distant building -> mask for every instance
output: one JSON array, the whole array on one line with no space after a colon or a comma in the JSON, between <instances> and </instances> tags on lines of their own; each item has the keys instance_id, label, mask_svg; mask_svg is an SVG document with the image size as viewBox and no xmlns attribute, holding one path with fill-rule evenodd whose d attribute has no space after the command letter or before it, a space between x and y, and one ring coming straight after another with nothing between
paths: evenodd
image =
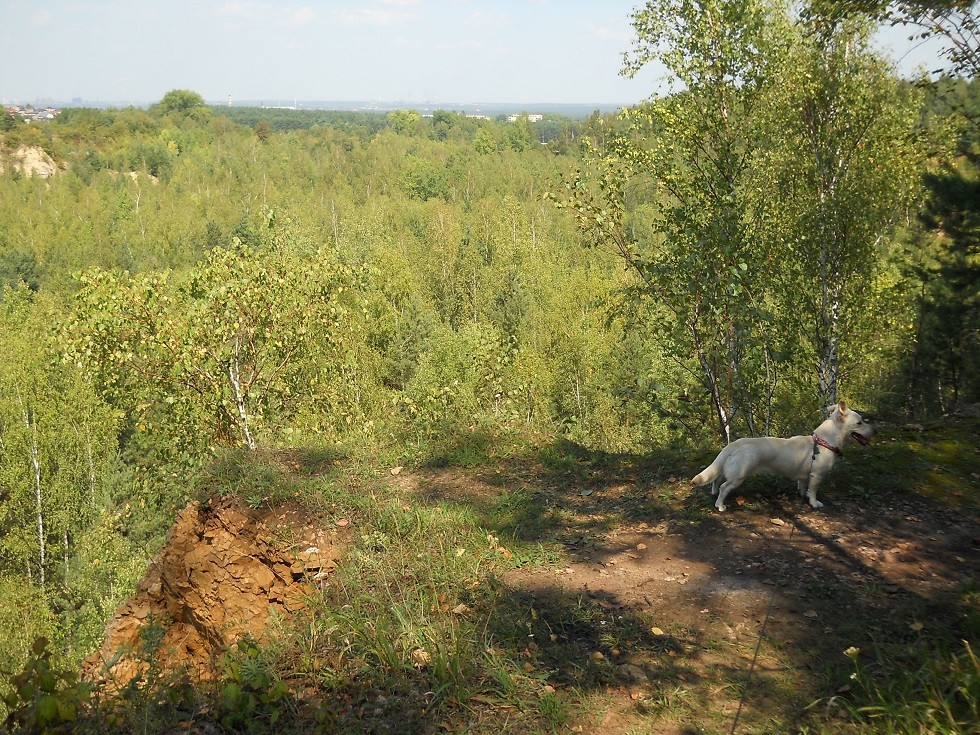
<instances>
[{"instance_id":1,"label":"distant building","mask_svg":"<svg viewBox=\"0 0 980 735\"><path fill-rule=\"evenodd\" d=\"M541 114L528 114L524 115L512 114L507 117L509 122L515 122L522 117L526 116L529 122L533 123L542 121L544 116Z\"/></svg>"},{"instance_id":2,"label":"distant building","mask_svg":"<svg viewBox=\"0 0 980 735\"><path fill-rule=\"evenodd\" d=\"M52 120L61 113L60 109L52 107L47 107L43 109L35 109L31 104L24 107L17 105L9 105L4 107L10 115L15 115L19 117L25 122L30 122L35 121L46 122Z\"/></svg>"}]
</instances>

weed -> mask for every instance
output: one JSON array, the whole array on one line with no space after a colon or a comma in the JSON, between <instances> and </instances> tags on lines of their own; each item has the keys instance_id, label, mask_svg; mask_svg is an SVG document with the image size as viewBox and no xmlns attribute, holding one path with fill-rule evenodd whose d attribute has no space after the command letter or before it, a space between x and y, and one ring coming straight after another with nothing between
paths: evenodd
<instances>
[{"instance_id":1,"label":"weed","mask_svg":"<svg viewBox=\"0 0 980 735\"><path fill-rule=\"evenodd\" d=\"M91 687L78 681L73 673L59 671L52 667L47 639L42 637L35 640L31 650L32 654L20 673L10 677L9 682L13 690L2 698L9 712L5 722L9 730L31 733L50 733L57 732L77 721L82 712L91 708Z\"/></svg>"},{"instance_id":2,"label":"weed","mask_svg":"<svg viewBox=\"0 0 980 735\"><path fill-rule=\"evenodd\" d=\"M139 665L139 674L130 680L120 691L116 700L117 707L107 717L110 725L125 731L148 734L176 728L179 721L186 721L197 704L197 695L181 669L168 669L161 662L159 654L166 630L165 622L151 615L140 632L135 658ZM105 667L107 671L113 667L111 663Z\"/></svg>"},{"instance_id":3,"label":"weed","mask_svg":"<svg viewBox=\"0 0 980 735\"><path fill-rule=\"evenodd\" d=\"M376 691L401 692L400 698L417 702L421 693L427 693L418 716L468 700L476 675L480 646L476 625L471 620L486 593L489 575L495 564L503 561L498 539L480 533L468 514L449 508L408 507L390 499L369 496L362 500L365 515L373 520L332 585L324 590L322 604L314 604L321 634L314 656L339 663L339 677L364 677Z\"/></svg>"},{"instance_id":4,"label":"weed","mask_svg":"<svg viewBox=\"0 0 980 735\"><path fill-rule=\"evenodd\" d=\"M549 692L542 694L538 702L538 710L544 720L551 728L556 730L562 728L567 725L569 715L567 706L560 698Z\"/></svg>"},{"instance_id":5,"label":"weed","mask_svg":"<svg viewBox=\"0 0 980 735\"><path fill-rule=\"evenodd\" d=\"M225 449L216 452L214 460L199 472L195 480L198 495L203 499L213 496L240 498L255 510L263 506L275 506L295 496L295 489L270 457L265 454L254 451L239 449Z\"/></svg>"},{"instance_id":6,"label":"weed","mask_svg":"<svg viewBox=\"0 0 980 735\"><path fill-rule=\"evenodd\" d=\"M917 669L903 663L880 658L875 669L858 665L859 649L851 648L844 652L854 663L854 672L851 677L858 692L858 703L845 703L851 714L863 727L863 732L893 735L918 735L922 733L935 733L939 735L965 735L976 732L975 728L980 719L980 662L968 641L962 641L962 650L923 658Z\"/></svg>"},{"instance_id":7,"label":"weed","mask_svg":"<svg viewBox=\"0 0 980 735\"><path fill-rule=\"evenodd\" d=\"M288 688L280 678L273 673L262 659L258 645L250 637L238 641L237 649L226 653L222 661L222 677L217 699L218 713L222 725L232 731L250 733L264 733L275 727L289 706L290 696Z\"/></svg>"},{"instance_id":8,"label":"weed","mask_svg":"<svg viewBox=\"0 0 980 735\"><path fill-rule=\"evenodd\" d=\"M821 598L832 598L839 593L839 586L835 581L819 580L811 580L804 583L803 587L808 593Z\"/></svg>"},{"instance_id":9,"label":"weed","mask_svg":"<svg viewBox=\"0 0 980 735\"><path fill-rule=\"evenodd\" d=\"M532 566L555 566L561 561L561 556L558 550L540 543L528 544L516 543L511 548L513 555L511 560L513 567Z\"/></svg>"}]
</instances>

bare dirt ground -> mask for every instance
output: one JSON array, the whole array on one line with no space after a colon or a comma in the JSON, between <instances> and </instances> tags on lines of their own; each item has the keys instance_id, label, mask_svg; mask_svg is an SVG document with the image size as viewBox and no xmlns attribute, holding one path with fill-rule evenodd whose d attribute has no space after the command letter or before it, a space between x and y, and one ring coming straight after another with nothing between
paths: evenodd
<instances>
[{"instance_id":1,"label":"bare dirt ground","mask_svg":"<svg viewBox=\"0 0 980 735\"><path fill-rule=\"evenodd\" d=\"M860 647L862 663L883 647L925 636L959 636L952 607L980 573L980 523L974 506L957 502L959 509L917 493L873 492L875 466L860 468L864 454L835 472L821 492L826 507L814 511L782 481L764 479L747 483L725 514L714 511L708 489L692 490L686 481L698 468L668 462L645 468L631 462L590 462L559 470L503 462L495 468L477 470L431 469L391 478L397 488L437 502L463 503L479 510L489 524L535 549L502 579L536 620L529 658L547 669L553 686L573 690L583 707L571 717L571 731L603 733L730 733L740 706L739 732L800 732L803 723L837 721L837 696L848 697L853 666L843 651ZM980 475L966 470L931 467L962 489L975 496Z\"/></svg>"}]
</instances>

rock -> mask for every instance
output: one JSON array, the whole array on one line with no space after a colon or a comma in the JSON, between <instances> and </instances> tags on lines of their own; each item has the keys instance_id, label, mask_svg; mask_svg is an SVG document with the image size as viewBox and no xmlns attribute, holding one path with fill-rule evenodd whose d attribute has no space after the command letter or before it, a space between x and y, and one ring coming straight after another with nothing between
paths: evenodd
<instances>
[{"instance_id":1,"label":"rock","mask_svg":"<svg viewBox=\"0 0 980 735\"><path fill-rule=\"evenodd\" d=\"M635 665L629 664L622 664L617 668L623 680L629 683L644 683L648 681L648 678L643 669Z\"/></svg>"},{"instance_id":2,"label":"rock","mask_svg":"<svg viewBox=\"0 0 980 735\"><path fill-rule=\"evenodd\" d=\"M12 168L28 177L35 176L46 179L58 173L60 169L53 159L41 148L37 146L20 146L10 154ZM0 165L0 173L4 166Z\"/></svg>"},{"instance_id":3,"label":"rock","mask_svg":"<svg viewBox=\"0 0 980 735\"><path fill-rule=\"evenodd\" d=\"M300 543L277 542L263 531L261 514L232 499L221 499L206 505L191 503L180 512L168 535L167 541L137 585L135 596L121 606L107 626L103 645L82 663L82 676L89 680L104 680L112 687L122 687L148 667L146 656L139 656L141 633L152 625L163 629L162 643L153 655L166 668L186 667L193 678L209 679L212 659L246 635L261 640L272 614L288 615L304 608L306 599L314 590L313 579L322 579L333 568L339 552L333 534L304 519L302 512L289 513L288 532L277 535L281 538L298 539Z\"/></svg>"}]
</instances>

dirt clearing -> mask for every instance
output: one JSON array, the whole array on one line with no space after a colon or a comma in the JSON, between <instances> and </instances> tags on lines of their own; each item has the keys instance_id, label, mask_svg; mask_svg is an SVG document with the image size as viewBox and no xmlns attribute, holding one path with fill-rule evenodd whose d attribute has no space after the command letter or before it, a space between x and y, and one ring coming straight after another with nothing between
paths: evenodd
<instances>
[{"instance_id":1,"label":"dirt clearing","mask_svg":"<svg viewBox=\"0 0 980 735\"><path fill-rule=\"evenodd\" d=\"M580 704L571 724L572 731L604 733L650 732L659 733L729 732L741 702L740 732L796 732L803 722L835 721L841 698L849 696L854 665L844 652L857 647L859 663L871 662L878 651L929 636L935 639L962 637L962 591L972 589L980 569L980 530L975 504L978 477L969 457L941 468L921 461L933 438L924 435L919 461L896 465L897 447L862 453L834 472L824 491L825 508L814 511L783 482L770 477L746 484L725 514L714 511L708 489L691 490L686 481L694 468L666 461L652 468L630 460L588 457L557 468L511 462L483 471L429 470L392 479L399 488L433 502L462 503L479 509L488 524L517 539L518 566L502 579L528 612L530 664L546 668L553 686L573 691ZM927 477L938 472L955 490L943 504L925 494L893 492L896 474L916 471ZM749 670L761 636L759 655L749 680Z\"/></svg>"}]
</instances>

